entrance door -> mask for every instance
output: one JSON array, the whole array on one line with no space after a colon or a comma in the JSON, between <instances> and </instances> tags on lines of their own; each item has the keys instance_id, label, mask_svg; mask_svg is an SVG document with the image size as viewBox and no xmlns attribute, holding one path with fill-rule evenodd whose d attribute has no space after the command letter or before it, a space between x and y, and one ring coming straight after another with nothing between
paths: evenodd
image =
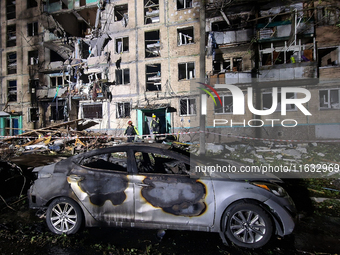
<instances>
[{"instance_id":1,"label":"entrance door","mask_svg":"<svg viewBox=\"0 0 340 255\"><path fill-rule=\"evenodd\" d=\"M166 109L159 109L157 110L143 110L143 118L142 116L143 121L142 126L143 124L143 135L147 135L150 134L150 124L152 120L152 115L155 114L157 119L159 119L159 126L160 124L159 133L162 134L167 133L166 111Z\"/></svg>"}]
</instances>

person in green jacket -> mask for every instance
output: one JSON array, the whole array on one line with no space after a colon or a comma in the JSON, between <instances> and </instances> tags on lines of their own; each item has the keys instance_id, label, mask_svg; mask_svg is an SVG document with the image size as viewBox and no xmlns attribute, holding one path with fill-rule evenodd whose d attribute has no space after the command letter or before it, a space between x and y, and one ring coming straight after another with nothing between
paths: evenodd
<instances>
[{"instance_id":1,"label":"person in green jacket","mask_svg":"<svg viewBox=\"0 0 340 255\"><path fill-rule=\"evenodd\" d=\"M160 127L159 120L154 113L153 115L152 113L152 119L150 123L150 132L155 139L157 140L157 134L159 134Z\"/></svg>"},{"instance_id":2,"label":"person in green jacket","mask_svg":"<svg viewBox=\"0 0 340 255\"><path fill-rule=\"evenodd\" d=\"M139 135L139 133L137 129L133 124L131 120L129 121L128 122L128 126L123 134L128 136L127 141L128 142L134 142L134 137L135 135Z\"/></svg>"},{"instance_id":3,"label":"person in green jacket","mask_svg":"<svg viewBox=\"0 0 340 255\"><path fill-rule=\"evenodd\" d=\"M154 113L152 116L152 119L150 123L150 130L152 134L158 134L159 132L159 120Z\"/></svg>"}]
</instances>

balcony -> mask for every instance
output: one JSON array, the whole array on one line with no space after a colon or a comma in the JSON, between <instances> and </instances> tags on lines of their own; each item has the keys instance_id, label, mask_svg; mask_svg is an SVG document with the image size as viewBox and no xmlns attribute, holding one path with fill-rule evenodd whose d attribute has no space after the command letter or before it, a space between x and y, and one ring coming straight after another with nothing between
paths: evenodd
<instances>
[{"instance_id":1,"label":"balcony","mask_svg":"<svg viewBox=\"0 0 340 255\"><path fill-rule=\"evenodd\" d=\"M241 43L250 42L253 37L253 30L251 29L245 29L243 30L234 31L218 32L212 32L213 35L217 44L220 45L228 44Z\"/></svg>"}]
</instances>

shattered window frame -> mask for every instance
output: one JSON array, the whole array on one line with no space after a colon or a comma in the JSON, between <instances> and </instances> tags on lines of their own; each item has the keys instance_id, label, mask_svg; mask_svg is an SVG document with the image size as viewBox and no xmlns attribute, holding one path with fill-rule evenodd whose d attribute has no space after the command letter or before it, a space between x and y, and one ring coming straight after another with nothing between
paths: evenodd
<instances>
[{"instance_id":1,"label":"shattered window frame","mask_svg":"<svg viewBox=\"0 0 340 255\"><path fill-rule=\"evenodd\" d=\"M7 94L8 102L16 102L17 100L17 80L8 80L7 83Z\"/></svg>"},{"instance_id":2,"label":"shattered window frame","mask_svg":"<svg viewBox=\"0 0 340 255\"><path fill-rule=\"evenodd\" d=\"M31 22L33 23L28 23L27 26L27 36L37 36L38 34L38 22Z\"/></svg>"},{"instance_id":3,"label":"shattered window frame","mask_svg":"<svg viewBox=\"0 0 340 255\"><path fill-rule=\"evenodd\" d=\"M262 92L262 101L261 99L262 109L265 110L270 109L272 106L272 92ZM277 95L277 107L275 111L276 112L281 112L281 92L278 92ZM286 111L297 111L297 108L295 104L287 104L286 107ZM296 93L290 92L291 93L286 93L287 100L288 99L292 99L297 98L297 97Z\"/></svg>"},{"instance_id":4,"label":"shattered window frame","mask_svg":"<svg viewBox=\"0 0 340 255\"><path fill-rule=\"evenodd\" d=\"M172 155L165 154L155 153L149 151L139 150L134 150L134 159L136 163L138 174L142 175L146 174L159 175L178 175L190 177L190 165L185 162L179 158L177 158Z\"/></svg>"},{"instance_id":5,"label":"shattered window frame","mask_svg":"<svg viewBox=\"0 0 340 255\"><path fill-rule=\"evenodd\" d=\"M70 80L70 76L68 75L62 76L64 75L52 75L48 77L50 77L50 81L49 86L51 88L55 88L60 86L61 87L65 87L65 85L68 86L69 84L67 80Z\"/></svg>"},{"instance_id":6,"label":"shattered window frame","mask_svg":"<svg viewBox=\"0 0 340 255\"><path fill-rule=\"evenodd\" d=\"M222 102L222 106L221 108L220 103L217 97L214 97L217 104L218 105L214 105L214 113L217 114L232 114L233 112L233 96L231 95L221 95L220 97Z\"/></svg>"},{"instance_id":7,"label":"shattered window frame","mask_svg":"<svg viewBox=\"0 0 340 255\"><path fill-rule=\"evenodd\" d=\"M197 109L196 98L182 98L179 103L180 105L180 116L195 116L197 113Z\"/></svg>"},{"instance_id":8,"label":"shattered window frame","mask_svg":"<svg viewBox=\"0 0 340 255\"><path fill-rule=\"evenodd\" d=\"M83 118L92 119L102 119L103 117L103 107L102 103L97 103L95 104L83 104L82 107L83 110L82 111Z\"/></svg>"},{"instance_id":9,"label":"shattered window frame","mask_svg":"<svg viewBox=\"0 0 340 255\"><path fill-rule=\"evenodd\" d=\"M114 22L118 22L121 21L125 18L126 19L128 19L128 4L126 3L127 4L116 5L114 8Z\"/></svg>"},{"instance_id":10,"label":"shattered window frame","mask_svg":"<svg viewBox=\"0 0 340 255\"><path fill-rule=\"evenodd\" d=\"M129 37L119 37L115 39L116 53L121 54L119 53L129 52ZM121 42L121 51L119 51L119 42Z\"/></svg>"},{"instance_id":11,"label":"shattered window frame","mask_svg":"<svg viewBox=\"0 0 340 255\"><path fill-rule=\"evenodd\" d=\"M128 68L124 68L126 69L116 69L115 72L115 77L116 85L126 85L130 84L130 69Z\"/></svg>"},{"instance_id":12,"label":"shattered window frame","mask_svg":"<svg viewBox=\"0 0 340 255\"><path fill-rule=\"evenodd\" d=\"M158 28L157 30L147 31L146 30L144 34L145 52L145 58L150 58L159 57L161 56L160 52L161 42L160 37L161 39L160 31Z\"/></svg>"},{"instance_id":13,"label":"shattered window frame","mask_svg":"<svg viewBox=\"0 0 340 255\"><path fill-rule=\"evenodd\" d=\"M15 52L10 52L8 53L7 54L7 72L8 76L10 74L16 74L17 72L17 53Z\"/></svg>"},{"instance_id":14,"label":"shattered window frame","mask_svg":"<svg viewBox=\"0 0 340 255\"><path fill-rule=\"evenodd\" d=\"M16 8L15 1L11 0L6 0L6 19L8 20L15 19L16 17Z\"/></svg>"},{"instance_id":15,"label":"shattered window frame","mask_svg":"<svg viewBox=\"0 0 340 255\"><path fill-rule=\"evenodd\" d=\"M145 69L146 73L145 72L146 80L146 91L160 91L162 90L161 79L161 64L159 63L156 63L152 64L147 64Z\"/></svg>"},{"instance_id":16,"label":"shattered window frame","mask_svg":"<svg viewBox=\"0 0 340 255\"><path fill-rule=\"evenodd\" d=\"M185 45L194 44L194 27L192 26L188 27L180 28L177 28L177 38L178 42L177 45L180 46Z\"/></svg>"},{"instance_id":17,"label":"shattered window frame","mask_svg":"<svg viewBox=\"0 0 340 255\"><path fill-rule=\"evenodd\" d=\"M12 24L14 25L8 25L7 28L7 34L6 47L11 47L16 46L16 24Z\"/></svg>"},{"instance_id":18,"label":"shattered window frame","mask_svg":"<svg viewBox=\"0 0 340 255\"><path fill-rule=\"evenodd\" d=\"M193 7L193 0L177 0L177 10L179 10L191 8Z\"/></svg>"},{"instance_id":19,"label":"shattered window frame","mask_svg":"<svg viewBox=\"0 0 340 255\"><path fill-rule=\"evenodd\" d=\"M119 172L124 174L128 174L128 155L127 151L121 150L123 151L116 151L107 153L103 153L92 155L84 158L83 157L79 163L78 161L78 165L85 168L88 168L95 171L101 171L107 172L105 171L115 172L113 171Z\"/></svg>"},{"instance_id":20,"label":"shattered window frame","mask_svg":"<svg viewBox=\"0 0 340 255\"><path fill-rule=\"evenodd\" d=\"M38 64L39 60L38 50L31 50L33 51L28 51L28 65L36 65Z\"/></svg>"},{"instance_id":21,"label":"shattered window frame","mask_svg":"<svg viewBox=\"0 0 340 255\"><path fill-rule=\"evenodd\" d=\"M147 24L159 23L160 22L159 13L159 0L144 0L144 22L145 26Z\"/></svg>"},{"instance_id":22,"label":"shattered window frame","mask_svg":"<svg viewBox=\"0 0 340 255\"><path fill-rule=\"evenodd\" d=\"M195 62L188 62L184 63L178 63L178 80L187 80L194 79L196 77L195 72ZM190 73L192 71L192 76L191 78Z\"/></svg>"},{"instance_id":23,"label":"shattered window frame","mask_svg":"<svg viewBox=\"0 0 340 255\"><path fill-rule=\"evenodd\" d=\"M130 118L131 116L131 103L129 102L121 102L116 104L116 117L117 119L126 118Z\"/></svg>"},{"instance_id":24,"label":"shattered window frame","mask_svg":"<svg viewBox=\"0 0 340 255\"><path fill-rule=\"evenodd\" d=\"M326 89L322 90L319 90L319 102L320 109L340 109L340 89Z\"/></svg>"}]
</instances>

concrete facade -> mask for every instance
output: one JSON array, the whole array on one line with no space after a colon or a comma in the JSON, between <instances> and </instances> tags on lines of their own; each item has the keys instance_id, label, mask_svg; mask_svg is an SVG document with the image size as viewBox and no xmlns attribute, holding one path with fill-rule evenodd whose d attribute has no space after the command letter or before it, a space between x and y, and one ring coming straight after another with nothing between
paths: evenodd
<instances>
[{"instance_id":1,"label":"concrete facade","mask_svg":"<svg viewBox=\"0 0 340 255\"><path fill-rule=\"evenodd\" d=\"M280 3L269 1L242 1L225 6L223 1L208 1L206 5L206 35L200 35L200 0L140 1L134 0L102 1L87 0L51 1L16 1L16 5L8 0L1 3L1 30L2 34L1 43L2 52L1 57L2 76L1 81L1 106L10 116L1 117L2 135L15 134L32 129L51 125L68 120L83 119L93 120L99 123L90 129L114 135L122 135L128 121L132 120L141 134L149 134L149 122L152 114L156 114L161 120L161 133L176 133L180 131L196 130L199 126L200 110L199 84L200 76L200 54L205 54L205 76L208 84L234 84L243 91L246 104L250 96L256 109L270 108L272 87L299 87L309 90L312 98L304 106L312 115L307 117L297 108L289 105L284 117L279 108L269 116L257 116L246 108L245 115L234 115L230 91L218 90L224 105L215 105L212 99L208 98L206 125L211 132L220 132L224 134L277 139L320 139L339 138L340 86L339 82L340 40L338 31L339 5L336 1ZM284 119L294 120L298 125L293 128L280 125ZM214 126L214 119L229 120L228 125ZM289 98L302 98L302 94L288 93ZM200 39L206 40L206 49L200 49ZM249 123L255 126L264 123L261 127L249 127L248 120L254 120ZM247 91L249 87L253 88L253 94L249 95ZM230 128L230 120L237 124ZM265 119L275 119L275 124ZM210 140L222 139L211 136Z\"/></svg>"}]
</instances>

